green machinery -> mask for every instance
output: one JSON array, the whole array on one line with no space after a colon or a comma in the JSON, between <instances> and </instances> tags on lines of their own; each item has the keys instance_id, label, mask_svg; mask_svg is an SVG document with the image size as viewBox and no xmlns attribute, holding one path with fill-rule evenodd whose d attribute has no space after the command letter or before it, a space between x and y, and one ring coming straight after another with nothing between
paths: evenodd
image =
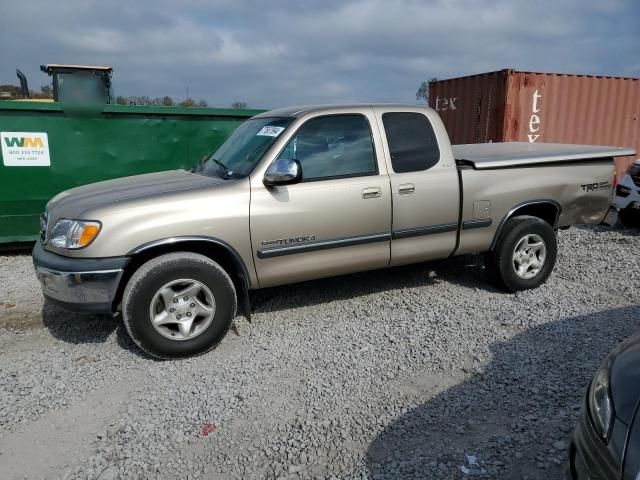
<instances>
[{"instance_id":1,"label":"green machinery","mask_svg":"<svg viewBox=\"0 0 640 480\"><path fill-rule=\"evenodd\" d=\"M20 100L47 102L60 102L68 104L90 104L94 103L99 105L114 103L111 85L111 80L114 70L108 66L67 65L59 64L40 65L40 70L52 77L52 88L53 98L37 99L32 99L26 76L19 69L15 70L20 83Z\"/></svg>"},{"instance_id":2,"label":"green machinery","mask_svg":"<svg viewBox=\"0 0 640 480\"><path fill-rule=\"evenodd\" d=\"M65 102L88 103L95 102L103 104L109 104L114 103L112 94L111 83L113 69L108 66L92 66L49 64L40 66L40 70L52 77L53 99L57 102Z\"/></svg>"}]
</instances>

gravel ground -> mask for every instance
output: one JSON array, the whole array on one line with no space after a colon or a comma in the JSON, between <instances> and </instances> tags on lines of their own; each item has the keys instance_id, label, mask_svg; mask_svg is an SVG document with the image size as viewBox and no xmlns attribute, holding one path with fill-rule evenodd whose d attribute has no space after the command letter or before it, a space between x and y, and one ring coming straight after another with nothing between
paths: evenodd
<instances>
[{"instance_id":1,"label":"gravel ground","mask_svg":"<svg viewBox=\"0 0 640 480\"><path fill-rule=\"evenodd\" d=\"M538 290L508 295L489 286L475 256L253 292L253 324L239 317L234 328L216 350L199 358L168 362L149 359L133 346L119 320L76 315L43 304L28 255L0 256L0 467L3 479L234 478L456 478L561 479L570 432L578 414L584 390L602 357L619 341L640 329L640 236L637 231L612 231L601 228L575 228L559 233L559 262L549 282Z\"/></svg>"}]
</instances>

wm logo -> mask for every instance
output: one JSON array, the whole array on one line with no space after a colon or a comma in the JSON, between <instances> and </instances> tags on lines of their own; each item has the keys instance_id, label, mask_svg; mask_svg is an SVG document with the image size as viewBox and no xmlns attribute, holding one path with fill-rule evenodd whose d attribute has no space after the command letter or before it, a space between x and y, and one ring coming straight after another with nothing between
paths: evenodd
<instances>
[{"instance_id":1,"label":"wm logo","mask_svg":"<svg viewBox=\"0 0 640 480\"><path fill-rule=\"evenodd\" d=\"M41 137L5 137L4 139L7 147L36 148L36 147L45 148Z\"/></svg>"}]
</instances>

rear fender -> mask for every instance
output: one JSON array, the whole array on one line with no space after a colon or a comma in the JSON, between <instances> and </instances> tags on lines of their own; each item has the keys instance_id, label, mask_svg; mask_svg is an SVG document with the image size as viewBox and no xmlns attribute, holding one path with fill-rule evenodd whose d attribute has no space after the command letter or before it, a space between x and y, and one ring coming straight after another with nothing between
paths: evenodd
<instances>
[{"instance_id":1,"label":"rear fender","mask_svg":"<svg viewBox=\"0 0 640 480\"><path fill-rule=\"evenodd\" d=\"M550 199L541 199L523 202L512 207L502 218L494 235L491 245L490 250L494 250L506 222L511 218L522 215L528 215L540 218L550 224L552 228L556 229L559 218L562 210L560 204L554 200Z\"/></svg>"}]
</instances>

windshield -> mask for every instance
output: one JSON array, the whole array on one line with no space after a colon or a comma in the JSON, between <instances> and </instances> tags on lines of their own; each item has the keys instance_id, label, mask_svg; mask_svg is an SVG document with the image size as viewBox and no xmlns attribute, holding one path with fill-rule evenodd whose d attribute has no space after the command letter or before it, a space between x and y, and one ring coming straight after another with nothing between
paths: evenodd
<instances>
[{"instance_id":1,"label":"windshield","mask_svg":"<svg viewBox=\"0 0 640 480\"><path fill-rule=\"evenodd\" d=\"M236 129L230 137L219 147L217 151L194 167L193 172L209 176L216 176L224 178L241 178L247 176L253 169L277 138L292 121L292 117L280 118L261 118L249 119Z\"/></svg>"}]
</instances>

